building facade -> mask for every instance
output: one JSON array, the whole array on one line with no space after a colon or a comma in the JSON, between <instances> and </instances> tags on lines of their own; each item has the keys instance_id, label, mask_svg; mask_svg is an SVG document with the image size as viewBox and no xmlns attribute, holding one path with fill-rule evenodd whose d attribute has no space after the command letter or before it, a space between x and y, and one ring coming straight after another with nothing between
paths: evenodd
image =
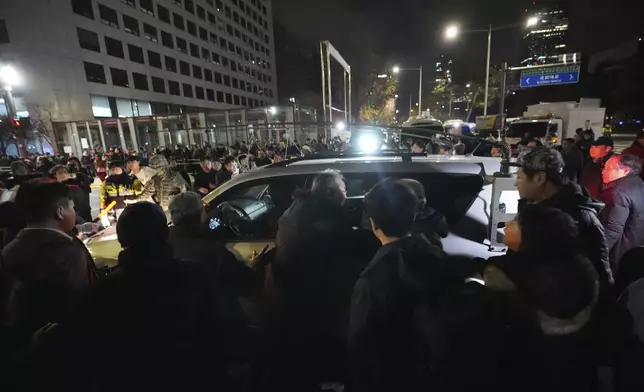
<instances>
[{"instance_id":1,"label":"building facade","mask_svg":"<svg viewBox=\"0 0 644 392\"><path fill-rule=\"evenodd\" d=\"M3 0L1 22L6 31L6 37L0 41L0 64L11 64L21 78L14 88L17 110L20 116L42 117L46 123L78 121L91 121L102 118L118 118L193 113L215 110L263 107L277 102L275 58L270 0L25 0L15 1Z\"/></svg>"},{"instance_id":2,"label":"building facade","mask_svg":"<svg viewBox=\"0 0 644 392\"><path fill-rule=\"evenodd\" d=\"M559 56L568 53L568 48L569 14L570 4L563 2L542 2L536 1L533 8L533 16L537 17L539 21L536 25L530 27L523 38L525 55L524 60L520 63L525 66L553 63L559 62Z\"/></svg>"}]
</instances>

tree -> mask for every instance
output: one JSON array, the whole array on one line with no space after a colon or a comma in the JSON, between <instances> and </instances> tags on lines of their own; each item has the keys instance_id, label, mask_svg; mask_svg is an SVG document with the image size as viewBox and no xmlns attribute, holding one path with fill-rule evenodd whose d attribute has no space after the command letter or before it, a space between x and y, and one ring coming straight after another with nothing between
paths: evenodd
<instances>
[{"instance_id":1,"label":"tree","mask_svg":"<svg viewBox=\"0 0 644 392\"><path fill-rule=\"evenodd\" d=\"M51 111L50 107L38 105L29 105L29 118L25 118L18 120L19 125L11 123L9 118L0 122L0 151L6 155L7 148L11 145L15 145L21 157L27 157L27 140L39 140L43 139L53 146L51 139L51 135L48 124L51 125Z\"/></svg>"},{"instance_id":2,"label":"tree","mask_svg":"<svg viewBox=\"0 0 644 392\"><path fill-rule=\"evenodd\" d=\"M360 119L365 122L381 124L388 124L393 123L395 114L395 97L398 86L398 81L392 77L382 78L378 78L378 74L370 74L362 81L362 85L359 91L358 99L360 110Z\"/></svg>"}]
</instances>

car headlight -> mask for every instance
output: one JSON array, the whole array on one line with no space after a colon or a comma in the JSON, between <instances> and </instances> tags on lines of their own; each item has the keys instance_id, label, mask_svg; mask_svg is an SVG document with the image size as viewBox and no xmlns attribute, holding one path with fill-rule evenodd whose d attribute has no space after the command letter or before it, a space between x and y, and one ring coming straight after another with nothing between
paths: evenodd
<instances>
[{"instance_id":1,"label":"car headlight","mask_svg":"<svg viewBox=\"0 0 644 392\"><path fill-rule=\"evenodd\" d=\"M379 150L381 146L378 138L372 135L362 135L358 140L358 148L362 151L367 153L371 153Z\"/></svg>"}]
</instances>

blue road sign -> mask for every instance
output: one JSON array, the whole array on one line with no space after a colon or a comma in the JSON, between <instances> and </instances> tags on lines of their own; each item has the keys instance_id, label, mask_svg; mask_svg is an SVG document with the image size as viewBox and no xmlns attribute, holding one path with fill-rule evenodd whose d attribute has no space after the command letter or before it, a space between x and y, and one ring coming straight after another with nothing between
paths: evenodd
<instances>
[{"instance_id":1,"label":"blue road sign","mask_svg":"<svg viewBox=\"0 0 644 392\"><path fill-rule=\"evenodd\" d=\"M566 67L544 68L524 71L521 75L520 86L523 88L556 85L578 83L580 75L580 66L570 66Z\"/></svg>"}]
</instances>

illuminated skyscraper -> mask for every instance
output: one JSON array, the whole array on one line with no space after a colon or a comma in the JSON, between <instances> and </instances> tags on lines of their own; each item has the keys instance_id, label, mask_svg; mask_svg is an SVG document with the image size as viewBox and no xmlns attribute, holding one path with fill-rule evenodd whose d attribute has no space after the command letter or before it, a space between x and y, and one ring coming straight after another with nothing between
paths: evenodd
<instances>
[{"instance_id":1,"label":"illuminated skyscraper","mask_svg":"<svg viewBox=\"0 0 644 392\"><path fill-rule=\"evenodd\" d=\"M539 23L529 29L525 35L523 40L525 44L525 57L521 65L534 65L560 62L558 60L559 56L568 53L567 44L569 25L569 4L561 2L544 2L536 1L533 8L533 15L539 19Z\"/></svg>"}]
</instances>

